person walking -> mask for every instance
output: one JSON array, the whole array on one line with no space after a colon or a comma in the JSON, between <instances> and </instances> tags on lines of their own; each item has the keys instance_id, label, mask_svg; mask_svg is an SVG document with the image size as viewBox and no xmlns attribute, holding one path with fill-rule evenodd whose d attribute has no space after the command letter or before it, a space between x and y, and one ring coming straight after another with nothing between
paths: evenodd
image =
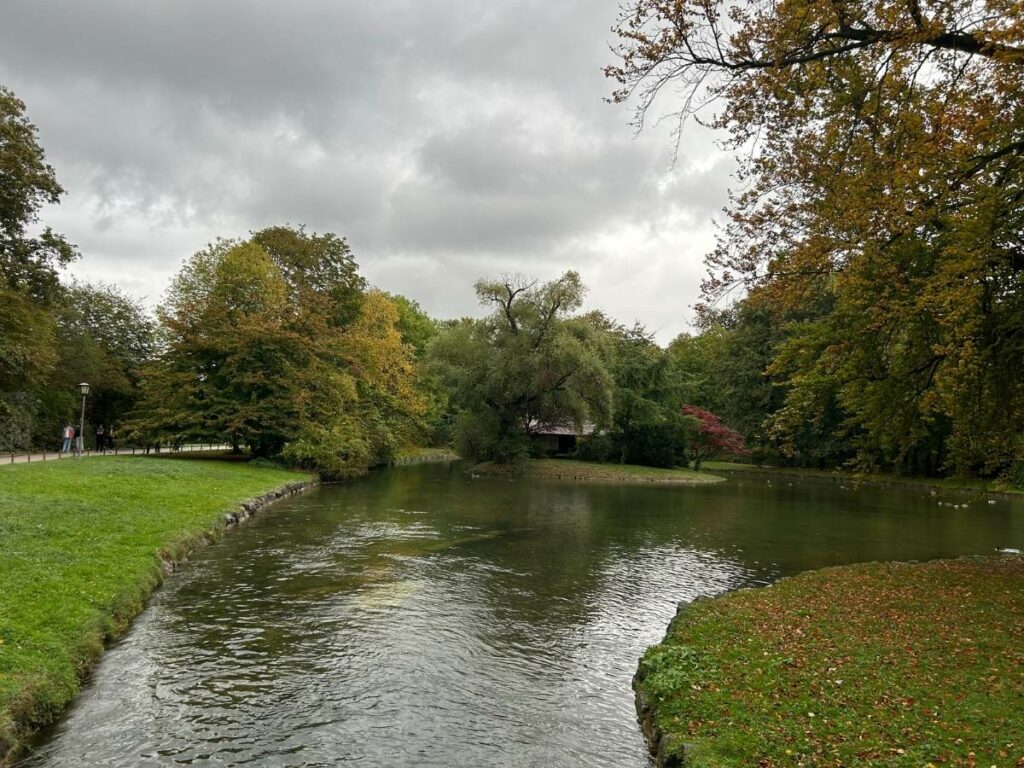
<instances>
[{"instance_id":1,"label":"person walking","mask_svg":"<svg viewBox=\"0 0 1024 768\"><path fill-rule=\"evenodd\" d=\"M101 423L95 430L96 450L98 452L105 453L106 449L106 435L104 427Z\"/></svg>"},{"instance_id":2,"label":"person walking","mask_svg":"<svg viewBox=\"0 0 1024 768\"><path fill-rule=\"evenodd\" d=\"M63 442L61 449L61 453L65 454L69 452L71 448L73 437L74 439L74 427L68 423L62 431Z\"/></svg>"},{"instance_id":3,"label":"person walking","mask_svg":"<svg viewBox=\"0 0 1024 768\"><path fill-rule=\"evenodd\" d=\"M71 426L73 451L76 458L81 458L83 447L83 439L79 429Z\"/></svg>"}]
</instances>

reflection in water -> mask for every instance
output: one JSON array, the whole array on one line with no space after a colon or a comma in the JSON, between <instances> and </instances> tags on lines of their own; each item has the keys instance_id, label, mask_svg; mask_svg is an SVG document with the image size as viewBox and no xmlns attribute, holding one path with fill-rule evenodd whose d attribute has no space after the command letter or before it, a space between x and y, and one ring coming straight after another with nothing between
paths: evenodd
<instances>
[{"instance_id":1,"label":"reflection in water","mask_svg":"<svg viewBox=\"0 0 1024 768\"><path fill-rule=\"evenodd\" d=\"M25 762L26 766L129 766L200 765L325 766L354 762L370 766L645 766L647 759L633 711L630 679L642 649L660 639L678 601L769 581L805 569L853 561L930 558L1024 546L1024 514L1008 502L953 510L920 491L842 488L831 484L770 485L762 479L735 480L706 488L577 485L468 479L454 468L434 465L390 470L353 485L325 487L283 503L202 553L158 594L128 636L110 651L70 713Z\"/></svg>"}]
</instances>

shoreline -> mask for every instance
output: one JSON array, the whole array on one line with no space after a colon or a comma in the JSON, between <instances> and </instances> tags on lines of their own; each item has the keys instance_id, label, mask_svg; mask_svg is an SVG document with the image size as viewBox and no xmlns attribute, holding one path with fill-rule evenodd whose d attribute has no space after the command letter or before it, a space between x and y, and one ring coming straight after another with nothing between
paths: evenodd
<instances>
[{"instance_id":1,"label":"shoreline","mask_svg":"<svg viewBox=\"0 0 1024 768\"><path fill-rule=\"evenodd\" d=\"M798 765L825 759L852 766L948 764L957 765L993 764L997 753L1011 749L1010 761L1024 760L1024 722L1018 692L1015 627L1024 621L1024 556L1003 554L915 562L867 563L828 567L781 578L766 586L739 589L680 602L662 640L644 652L632 681L638 721L657 768L692 766ZM994 730L980 733L975 723L988 722ZM898 720L902 731L894 737L889 724Z\"/></svg>"},{"instance_id":2,"label":"shoreline","mask_svg":"<svg viewBox=\"0 0 1024 768\"><path fill-rule=\"evenodd\" d=\"M520 464L512 465L500 465L489 462L478 463L465 471L473 477L484 476L511 479L543 479L595 483L626 484L645 484L675 486L697 486L724 482L725 478L705 472L686 469L666 469L642 466L591 462L563 459L528 459Z\"/></svg>"},{"instance_id":3,"label":"shoreline","mask_svg":"<svg viewBox=\"0 0 1024 768\"><path fill-rule=\"evenodd\" d=\"M861 474L843 469L819 470L795 467L757 466L730 462L710 461L703 464L708 471L732 475L738 474L807 480L838 483L848 483L853 485L866 484L885 487L910 488L939 493L952 493L1018 498L1024 494L1024 489L1017 489L995 481L984 481L976 479L936 478L917 476L901 476L885 474Z\"/></svg>"},{"instance_id":4,"label":"shoreline","mask_svg":"<svg viewBox=\"0 0 1024 768\"><path fill-rule=\"evenodd\" d=\"M115 608L108 610L98 609L72 641L76 682L74 690L58 696L31 681L16 689L15 697L5 709L0 709L0 768L6 768L18 760L37 733L60 718L77 695L82 683L86 681L110 644L124 636L147 605L150 598L169 576L181 569L193 553L221 539L229 529L238 526L276 502L304 492L320 483L314 476L306 479L289 482L225 508L201 527L182 529L152 552L152 566L131 583L122 583Z\"/></svg>"}]
</instances>

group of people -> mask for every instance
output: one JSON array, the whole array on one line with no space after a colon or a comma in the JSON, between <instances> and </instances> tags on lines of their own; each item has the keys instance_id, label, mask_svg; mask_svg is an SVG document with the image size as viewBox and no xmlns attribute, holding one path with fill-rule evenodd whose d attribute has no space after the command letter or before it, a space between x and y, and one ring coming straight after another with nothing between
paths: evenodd
<instances>
[{"instance_id":1,"label":"group of people","mask_svg":"<svg viewBox=\"0 0 1024 768\"><path fill-rule=\"evenodd\" d=\"M84 437L76 427L69 422L62 431L62 441L61 453L68 453L72 451L79 455L84 449ZM114 448L114 430L112 424L108 430L101 424L95 429L95 451L100 452L105 452Z\"/></svg>"}]
</instances>

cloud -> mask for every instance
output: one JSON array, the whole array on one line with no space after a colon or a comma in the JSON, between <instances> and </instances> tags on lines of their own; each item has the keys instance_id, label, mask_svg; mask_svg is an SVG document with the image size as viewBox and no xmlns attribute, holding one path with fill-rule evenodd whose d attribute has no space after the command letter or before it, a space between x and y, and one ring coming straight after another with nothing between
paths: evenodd
<instances>
[{"instance_id":1,"label":"cloud","mask_svg":"<svg viewBox=\"0 0 1024 768\"><path fill-rule=\"evenodd\" d=\"M732 161L715 148L712 134L694 125L687 129L677 162L667 128L651 128L634 137L627 108L604 102L612 86L602 76L617 8L615 0L470 4L448 0L387 0L369 5L310 0L287 3L253 0L151 2L96 0L92 2L9 0L0 34L0 79L23 99L68 195L45 219L82 247L76 275L116 283L154 302L184 258L217 236L233 236L284 221L347 236L368 278L387 290L407 293L439 317L477 312L471 284L477 277L516 271L547 278L576 267L591 288L591 302L627 323L637 319L659 332L662 342L684 329L713 236L711 222L724 204Z\"/></svg>"}]
</instances>

